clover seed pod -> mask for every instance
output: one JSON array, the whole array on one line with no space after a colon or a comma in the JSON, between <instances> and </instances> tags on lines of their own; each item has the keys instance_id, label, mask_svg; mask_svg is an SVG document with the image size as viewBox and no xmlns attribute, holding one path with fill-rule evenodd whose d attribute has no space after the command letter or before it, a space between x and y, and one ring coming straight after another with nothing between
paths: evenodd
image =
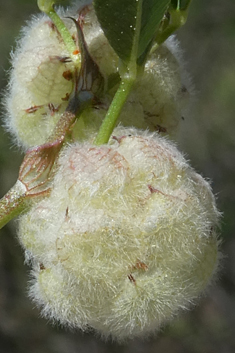
<instances>
[{"instance_id":1,"label":"clover seed pod","mask_svg":"<svg viewBox=\"0 0 235 353\"><path fill-rule=\"evenodd\" d=\"M6 106L8 113L5 120L5 124L8 130L14 135L16 142L26 148L44 143L52 132L61 114L66 108L68 99L72 89L73 64L62 40L54 25L45 15L41 15L32 19L28 26L23 29L22 33L22 37L18 44L16 51L12 53L12 67L7 97L6 98Z\"/></svg>"},{"instance_id":2,"label":"clover seed pod","mask_svg":"<svg viewBox=\"0 0 235 353\"><path fill-rule=\"evenodd\" d=\"M46 15L40 15L33 18L23 30L17 48L12 54L12 67L8 89L5 100L6 113L5 125L15 138L15 142L21 145L24 149L45 143L53 131L61 115L65 110L73 90L75 66L74 59L68 51L56 27ZM172 134L176 131L182 115L182 108L188 96L186 80L181 76L181 60L177 59L178 44L172 39L161 46L155 53L151 54L145 65L145 69L138 79L120 117L119 121L124 125ZM111 76L118 73L119 59L108 42L98 22L92 4L82 11L82 27L90 54L98 66L107 83L103 101L98 107L99 111L95 109L83 119L88 131L93 128L97 131L106 113L115 92L117 85L108 91L108 81ZM76 18L81 5L80 1L71 8L65 11L59 10L60 15L70 32L72 37L76 40L76 29L73 22L66 17L70 16Z\"/></svg>"},{"instance_id":3,"label":"clover seed pod","mask_svg":"<svg viewBox=\"0 0 235 353\"><path fill-rule=\"evenodd\" d=\"M168 321L182 309L188 308L205 289L218 268L218 247L217 230L219 215L210 186L203 178L192 169L182 155L172 143L157 134L119 127L114 132L114 136L107 145L95 146L87 142L81 144L75 143L64 148L60 156L50 196L34 205L31 210L20 218L19 229L19 239L25 250L27 260L33 265L33 278L29 296L42 308L43 315L49 319L58 320L61 324L86 330L91 327L105 337L109 336L119 341L138 336L145 336L155 331Z\"/></svg>"},{"instance_id":4,"label":"clover seed pod","mask_svg":"<svg viewBox=\"0 0 235 353\"><path fill-rule=\"evenodd\" d=\"M143 74L138 78L125 106L120 117L120 122L126 126L134 126L141 129L148 129L151 131L157 131L164 135L169 135L173 137L177 135L178 128L188 104L190 96L192 95L192 86L184 68L184 63L180 51L178 41L172 36L152 54L148 57ZM130 113L134 110L134 114Z\"/></svg>"}]
</instances>

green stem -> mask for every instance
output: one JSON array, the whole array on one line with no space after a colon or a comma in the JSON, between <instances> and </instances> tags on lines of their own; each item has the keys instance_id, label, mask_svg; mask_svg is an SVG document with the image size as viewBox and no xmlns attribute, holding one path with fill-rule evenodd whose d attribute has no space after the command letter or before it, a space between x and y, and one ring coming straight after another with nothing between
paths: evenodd
<instances>
[{"instance_id":1,"label":"green stem","mask_svg":"<svg viewBox=\"0 0 235 353\"><path fill-rule=\"evenodd\" d=\"M111 135L115 126L123 106L131 90L134 80L132 77L125 77L127 78L123 78L117 91L114 97L107 113L104 120L103 121L95 141L94 144L97 145L105 144L108 142Z\"/></svg>"},{"instance_id":2,"label":"green stem","mask_svg":"<svg viewBox=\"0 0 235 353\"><path fill-rule=\"evenodd\" d=\"M22 185L23 184L18 181L16 183L0 201L0 229L4 226L12 219L20 214L26 210L29 202L28 198L27 198L24 190L23 189Z\"/></svg>"},{"instance_id":3,"label":"green stem","mask_svg":"<svg viewBox=\"0 0 235 353\"><path fill-rule=\"evenodd\" d=\"M108 143L110 137L116 124L117 120L129 94L134 83L138 73L137 60L138 55L139 41L141 26L142 12L143 0L138 0L137 9L136 21L135 26L136 28L129 62L125 63L120 60L119 67L119 74L121 78L120 85L111 103L108 111L104 119L100 128L97 136L94 142L95 145L99 145Z\"/></svg>"},{"instance_id":4,"label":"green stem","mask_svg":"<svg viewBox=\"0 0 235 353\"><path fill-rule=\"evenodd\" d=\"M55 25L61 36L69 53L70 53L71 57L78 58L77 49L76 45L71 35L71 34L60 17L58 15L54 10L50 10L47 14L51 19Z\"/></svg>"},{"instance_id":5,"label":"green stem","mask_svg":"<svg viewBox=\"0 0 235 353\"><path fill-rule=\"evenodd\" d=\"M58 15L54 9L54 0L38 0L38 5L39 9L47 15L52 21L55 25L62 38L67 49L70 55L74 62L76 62L80 65L80 56L78 52L77 53L77 48L75 43L71 35L71 34L65 24L62 20Z\"/></svg>"}]
</instances>

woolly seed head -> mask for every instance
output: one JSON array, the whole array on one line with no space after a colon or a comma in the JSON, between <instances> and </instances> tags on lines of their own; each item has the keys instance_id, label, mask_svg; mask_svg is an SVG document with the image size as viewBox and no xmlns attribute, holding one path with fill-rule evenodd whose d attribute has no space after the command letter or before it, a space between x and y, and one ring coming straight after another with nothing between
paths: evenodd
<instances>
[{"instance_id":1,"label":"woolly seed head","mask_svg":"<svg viewBox=\"0 0 235 353\"><path fill-rule=\"evenodd\" d=\"M26 214L21 217L19 228L19 238L26 251L27 260L32 262L33 278L30 295L42 309L44 315L63 324L85 330L90 326L106 337L110 336L120 341L126 338L146 335L157 330L163 324L168 321L182 308L186 308L203 292L216 270L218 262L218 242L216 232L219 214L209 184L189 166L185 159L173 144L158 135L119 127L114 132L115 138L110 140L108 145L94 146L87 142L83 144L72 144L64 149L59 159L58 168L52 187L51 195L38 203Z\"/></svg>"},{"instance_id":2,"label":"woolly seed head","mask_svg":"<svg viewBox=\"0 0 235 353\"><path fill-rule=\"evenodd\" d=\"M12 55L12 67L9 85L5 100L6 113L5 126L13 135L17 143L26 149L33 146L43 144L52 133L61 115L65 110L72 92L75 68L74 63L60 35L55 26L47 16L41 14L31 20L28 26L24 28L16 50ZM153 131L157 130L164 133L174 134L181 118L183 105L188 95L187 91L181 89L187 85L181 74L181 60L177 59L177 43L171 40L162 45L147 61L144 72L138 79L132 93L128 99L119 120L125 126L133 126L143 129L147 128ZM82 26L89 51L106 81L112 75L118 73L118 57L108 42L98 22L92 4L85 10ZM117 88L117 85L105 94L104 109L92 109L93 124L97 131ZM60 15L68 28L72 36L76 38L76 29L72 21L65 18L69 16L76 18L78 9L82 4L78 1L75 6L65 11L59 10ZM89 131L89 116L85 124ZM129 116L136 116L133 120Z\"/></svg>"}]
</instances>

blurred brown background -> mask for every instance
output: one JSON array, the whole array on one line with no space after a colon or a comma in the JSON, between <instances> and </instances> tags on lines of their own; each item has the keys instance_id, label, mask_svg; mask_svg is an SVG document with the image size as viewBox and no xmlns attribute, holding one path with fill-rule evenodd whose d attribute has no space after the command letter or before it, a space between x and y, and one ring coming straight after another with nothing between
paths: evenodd
<instances>
[{"instance_id":1,"label":"blurred brown background","mask_svg":"<svg viewBox=\"0 0 235 353\"><path fill-rule=\"evenodd\" d=\"M195 85L196 97L190 112L183 123L179 144L181 149L186 153L192 164L202 175L211 179L214 192L218 195L218 205L223 214L221 234L223 242L222 246L225 257L222 270L217 285L210 289L209 293L193 311L184 313L155 338L145 341L135 340L125 345L118 345L110 342L105 343L92 335L73 332L57 327L53 327L45 320L41 318L39 312L27 297L27 285L29 268L23 264L23 253L16 239L15 223L11 222L0 231L0 353L62 353L111 352L128 353L137 352L154 353L235 353L235 214L235 100L235 0L229 0L193 0L187 24L178 33L178 37L181 41L187 66ZM0 87L2 93L7 83L7 70L9 66L9 53L15 44L15 39L21 27L32 13L37 13L36 0L0 0ZM8 134L0 127L0 197L14 184L22 156L12 144Z\"/></svg>"}]
</instances>

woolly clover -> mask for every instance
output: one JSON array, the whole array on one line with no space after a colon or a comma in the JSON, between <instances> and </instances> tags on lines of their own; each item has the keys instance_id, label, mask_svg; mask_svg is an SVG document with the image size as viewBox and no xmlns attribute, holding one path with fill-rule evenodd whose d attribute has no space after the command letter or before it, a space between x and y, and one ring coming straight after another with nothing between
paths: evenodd
<instances>
[{"instance_id":1,"label":"woolly clover","mask_svg":"<svg viewBox=\"0 0 235 353\"><path fill-rule=\"evenodd\" d=\"M71 8L55 10L54 1L38 0L39 8L45 13L33 18L24 31L16 50L12 55L12 68L5 103L7 112L4 126L13 134L17 144L26 150L16 185L0 200L0 227L4 226L13 217L19 215L18 238L25 252L26 261L32 266L31 297L42 310L43 315L64 325L84 331L93 328L105 338L110 337L118 341L139 336L147 336L172 319L181 309L188 308L202 294L213 279L219 265L218 236L219 213L209 183L193 170L168 136L173 137L176 132L191 89L187 75L184 71L177 41L170 35L186 21L190 1L150 0L111 0L77 1Z\"/></svg>"},{"instance_id":2,"label":"woolly clover","mask_svg":"<svg viewBox=\"0 0 235 353\"><path fill-rule=\"evenodd\" d=\"M217 246L218 248L217 232L218 214L209 184L189 166L181 154L173 144L158 135L131 128L116 128L113 137L107 145L95 146L88 142L72 144L64 149L58 161L58 168L54 179L50 196L34 205L30 211L21 217L19 225L19 238L26 252L27 261L33 264L33 282L30 294L34 301L42 307L43 314L71 327L79 327L84 330L91 326L102 334L120 340L138 335L146 335L160 327L182 308L187 308L205 288L218 263Z\"/></svg>"},{"instance_id":3,"label":"woolly clover","mask_svg":"<svg viewBox=\"0 0 235 353\"><path fill-rule=\"evenodd\" d=\"M61 115L65 111L73 91L73 84L76 73L80 68L79 45L77 50L73 41L73 46L64 41L58 29L46 14L33 18L27 27L23 30L23 34L16 50L12 55L12 68L8 92L5 99L5 105L7 110L5 122L6 127L13 135L17 143L26 149L38 145L45 143L53 131ZM125 126L130 126L175 134L182 115L182 109L186 102L191 87L186 74L181 68L180 57L177 41L171 38L156 50L148 56L143 73L139 74L125 106L119 117L119 122ZM109 43L102 30L92 6L80 7L80 21L89 52L98 66L101 73L105 80L105 91L95 109L90 112L92 116L88 120L84 115L73 132L81 133L81 120L85 124L87 133L86 138L91 134L91 130L97 131L107 112L108 107L117 89L117 85L120 79L118 72L119 58ZM64 11L60 8L59 13L64 19L69 38L75 38L77 29L74 23L68 17L78 18L78 7Z\"/></svg>"}]
</instances>

